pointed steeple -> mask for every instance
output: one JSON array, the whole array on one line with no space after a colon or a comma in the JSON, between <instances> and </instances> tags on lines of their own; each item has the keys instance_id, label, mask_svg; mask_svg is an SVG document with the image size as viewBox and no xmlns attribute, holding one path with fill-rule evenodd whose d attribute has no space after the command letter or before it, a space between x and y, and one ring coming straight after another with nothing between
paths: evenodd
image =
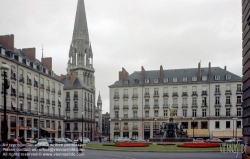
<instances>
[{"instance_id":1,"label":"pointed steeple","mask_svg":"<svg viewBox=\"0 0 250 159\"><path fill-rule=\"evenodd\" d=\"M98 102L97 100L97 105L101 104L102 106L102 100L101 99L100 92L99 90Z\"/></svg>"},{"instance_id":2,"label":"pointed steeple","mask_svg":"<svg viewBox=\"0 0 250 159\"><path fill-rule=\"evenodd\" d=\"M43 53L43 43L42 46L42 58L44 58Z\"/></svg>"}]
</instances>

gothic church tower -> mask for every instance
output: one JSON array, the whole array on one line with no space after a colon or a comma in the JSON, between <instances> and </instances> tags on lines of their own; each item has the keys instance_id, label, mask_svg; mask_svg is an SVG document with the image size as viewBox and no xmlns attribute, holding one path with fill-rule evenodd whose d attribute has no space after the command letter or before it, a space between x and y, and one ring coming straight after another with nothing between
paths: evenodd
<instances>
[{"instance_id":1,"label":"gothic church tower","mask_svg":"<svg viewBox=\"0 0 250 159\"><path fill-rule=\"evenodd\" d=\"M73 35L71 44L70 46L68 63L67 72L69 74L73 72L73 71L76 72L78 78L84 83L88 86L93 89L95 88L95 82L93 63L93 56L91 44L89 40L87 21L85 9L84 0L78 0L77 8L74 27Z\"/></svg>"}]
</instances>

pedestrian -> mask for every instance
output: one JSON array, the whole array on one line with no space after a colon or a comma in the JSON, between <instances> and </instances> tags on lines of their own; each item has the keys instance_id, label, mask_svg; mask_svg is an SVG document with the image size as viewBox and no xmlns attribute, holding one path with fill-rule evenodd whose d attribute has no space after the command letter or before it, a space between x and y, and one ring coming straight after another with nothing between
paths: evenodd
<instances>
[{"instance_id":1,"label":"pedestrian","mask_svg":"<svg viewBox=\"0 0 250 159\"><path fill-rule=\"evenodd\" d=\"M99 137L99 142L102 142L100 135Z\"/></svg>"}]
</instances>

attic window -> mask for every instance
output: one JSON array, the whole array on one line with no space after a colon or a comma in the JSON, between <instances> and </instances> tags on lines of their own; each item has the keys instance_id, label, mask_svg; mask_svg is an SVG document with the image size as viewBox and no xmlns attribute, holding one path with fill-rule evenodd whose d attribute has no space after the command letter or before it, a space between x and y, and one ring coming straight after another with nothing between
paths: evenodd
<instances>
[{"instance_id":1,"label":"attic window","mask_svg":"<svg viewBox=\"0 0 250 159\"><path fill-rule=\"evenodd\" d=\"M145 79L145 83L149 83L150 81L150 79Z\"/></svg>"},{"instance_id":2,"label":"attic window","mask_svg":"<svg viewBox=\"0 0 250 159\"><path fill-rule=\"evenodd\" d=\"M1 48L1 54L4 55L5 55L5 49Z\"/></svg>"},{"instance_id":3,"label":"attic window","mask_svg":"<svg viewBox=\"0 0 250 159\"><path fill-rule=\"evenodd\" d=\"M207 80L207 76L202 76L202 81L206 81Z\"/></svg>"},{"instance_id":4,"label":"attic window","mask_svg":"<svg viewBox=\"0 0 250 159\"><path fill-rule=\"evenodd\" d=\"M128 84L129 82L130 81L126 80L125 79L124 84Z\"/></svg>"},{"instance_id":5,"label":"attic window","mask_svg":"<svg viewBox=\"0 0 250 159\"><path fill-rule=\"evenodd\" d=\"M158 77L157 79L156 77L154 80L154 83L158 83L159 81Z\"/></svg>"},{"instance_id":6,"label":"attic window","mask_svg":"<svg viewBox=\"0 0 250 159\"><path fill-rule=\"evenodd\" d=\"M168 83L168 78L164 78L163 81L164 83Z\"/></svg>"},{"instance_id":7,"label":"attic window","mask_svg":"<svg viewBox=\"0 0 250 159\"><path fill-rule=\"evenodd\" d=\"M226 80L230 80L231 79L231 75L226 75Z\"/></svg>"},{"instance_id":8,"label":"attic window","mask_svg":"<svg viewBox=\"0 0 250 159\"><path fill-rule=\"evenodd\" d=\"M215 80L220 80L220 76L219 75L215 75Z\"/></svg>"},{"instance_id":9,"label":"attic window","mask_svg":"<svg viewBox=\"0 0 250 159\"><path fill-rule=\"evenodd\" d=\"M135 84L139 84L139 80L137 79L134 80Z\"/></svg>"},{"instance_id":10,"label":"attic window","mask_svg":"<svg viewBox=\"0 0 250 159\"><path fill-rule=\"evenodd\" d=\"M195 75L193 78L192 76L192 81L197 81L197 77Z\"/></svg>"},{"instance_id":11,"label":"attic window","mask_svg":"<svg viewBox=\"0 0 250 159\"><path fill-rule=\"evenodd\" d=\"M173 82L177 82L177 77L174 77L173 80Z\"/></svg>"},{"instance_id":12,"label":"attic window","mask_svg":"<svg viewBox=\"0 0 250 159\"><path fill-rule=\"evenodd\" d=\"M183 77L183 82L187 82L187 77Z\"/></svg>"}]
</instances>

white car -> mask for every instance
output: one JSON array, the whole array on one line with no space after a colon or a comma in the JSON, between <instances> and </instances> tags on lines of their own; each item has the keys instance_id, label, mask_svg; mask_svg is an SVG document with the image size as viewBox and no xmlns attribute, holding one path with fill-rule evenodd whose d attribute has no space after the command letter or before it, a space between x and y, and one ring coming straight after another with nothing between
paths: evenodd
<instances>
[{"instance_id":1,"label":"white car","mask_svg":"<svg viewBox=\"0 0 250 159\"><path fill-rule=\"evenodd\" d=\"M133 141L126 137L119 137L116 139L114 139L114 142L131 142Z\"/></svg>"},{"instance_id":2,"label":"white car","mask_svg":"<svg viewBox=\"0 0 250 159\"><path fill-rule=\"evenodd\" d=\"M81 143L86 144L90 143L90 139L86 137L83 137L83 143L82 141L82 137L78 137L78 139L73 141L75 142L73 143L77 143L79 139Z\"/></svg>"},{"instance_id":3,"label":"white car","mask_svg":"<svg viewBox=\"0 0 250 159\"><path fill-rule=\"evenodd\" d=\"M135 140L132 141L137 142L145 142L147 141L141 138L139 138Z\"/></svg>"},{"instance_id":4,"label":"white car","mask_svg":"<svg viewBox=\"0 0 250 159\"><path fill-rule=\"evenodd\" d=\"M62 144L67 144L67 141L63 138L58 138L58 140L60 140Z\"/></svg>"},{"instance_id":5,"label":"white car","mask_svg":"<svg viewBox=\"0 0 250 159\"><path fill-rule=\"evenodd\" d=\"M234 143L235 141L235 143L239 140L241 139L235 138L230 138L229 140L225 140L225 143Z\"/></svg>"},{"instance_id":6,"label":"white car","mask_svg":"<svg viewBox=\"0 0 250 159\"><path fill-rule=\"evenodd\" d=\"M49 144L47 140L48 139L39 139L37 144L36 145L37 149L42 148L47 148L48 150Z\"/></svg>"},{"instance_id":7,"label":"white car","mask_svg":"<svg viewBox=\"0 0 250 159\"><path fill-rule=\"evenodd\" d=\"M31 144L36 144L37 142L35 139L31 138L27 138L26 141Z\"/></svg>"}]
</instances>

